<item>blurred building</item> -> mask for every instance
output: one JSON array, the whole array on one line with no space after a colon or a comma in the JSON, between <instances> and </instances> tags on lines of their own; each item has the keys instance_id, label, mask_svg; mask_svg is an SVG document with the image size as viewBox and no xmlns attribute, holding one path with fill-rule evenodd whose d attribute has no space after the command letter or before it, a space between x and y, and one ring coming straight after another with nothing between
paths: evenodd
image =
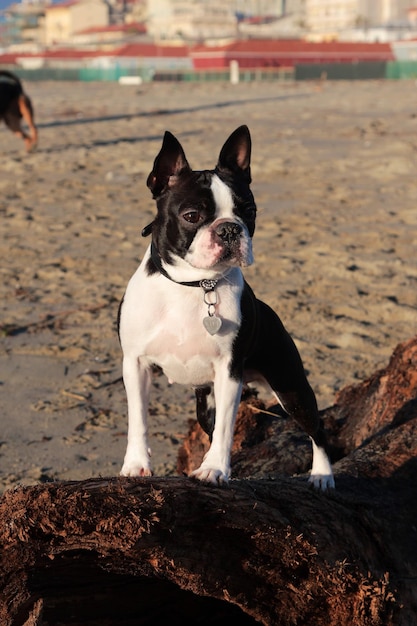
<instances>
[{"instance_id":1,"label":"blurred building","mask_svg":"<svg viewBox=\"0 0 417 626\"><path fill-rule=\"evenodd\" d=\"M237 37L237 19L233 7L234 3L227 0L223 1L213 0L148 0L147 27L149 35L157 41L166 40L187 40L194 41L212 39L224 39Z\"/></svg>"},{"instance_id":2,"label":"blurred building","mask_svg":"<svg viewBox=\"0 0 417 626\"><path fill-rule=\"evenodd\" d=\"M99 40L116 41L130 40L135 36L146 32L144 21L147 13L146 0L65 0L53 3L49 0L24 0L10 4L3 12L4 21L1 34L1 45L5 48L11 47L23 50L35 50L60 44L77 45L82 41L92 45Z\"/></svg>"},{"instance_id":3,"label":"blurred building","mask_svg":"<svg viewBox=\"0 0 417 626\"><path fill-rule=\"evenodd\" d=\"M63 2L49 5L45 11L45 44L47 46L71 42L73 36L81 29L86 29L94 27L101 27L109 25L109 5L103 0L67 0Z\"/></svg>"},{"instance_id":4,"label":"blurred building","mask_svg":"<svg viewBox=\"0 0 417 626\"><path fill-rule=\"evenodd\" d=\"M305 11L306 27L310 32L337 33L345 29L377 27L407 21L407 10L416 4L416 0L305 0Z\"/></svg>"},{"instance_id":5,"label":"blurred building","mask_svg":"<svg viewBox=\"0 0 417 626\"><path fill-rule=\"evenodd\" d=\"M4 26L2 30L2 45L6 47L13 45L19 45L23 48L34 49L45 46L45 37L44 20L46 7L50 4L50 0L43 0L33 1L23 0L23 1L10 4L4 11Z\"/></svg>"},{"instance_id":6,"label":"blurred building","mask_svg":"<svg viewBox=\"0 0 417 626\"><path fill-rule=\"evenodd\" d=\"M161 43L221 45L234 40L305 39L312 41L347 41L388 42L416 37L416 0L63 0L53 3L49 0L22 0L9 5L3 13L5 19L1 33L1 46L30 51L54 46L109 45L147 40Z\"/></svg>"}]
</instances>

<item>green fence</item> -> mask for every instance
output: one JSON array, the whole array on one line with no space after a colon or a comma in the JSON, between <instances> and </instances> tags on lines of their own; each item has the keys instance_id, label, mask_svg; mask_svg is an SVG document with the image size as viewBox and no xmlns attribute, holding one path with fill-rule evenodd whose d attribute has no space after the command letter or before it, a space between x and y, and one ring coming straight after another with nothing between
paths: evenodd
<instances>
[{"instance_id":1,"label":"green fence","mask_svg":"<svg viewBox=\"0 0 417 626\"><path fill-rule=\"evenodd\" d=\"M323 64L301 64L291 68L264 68L240 69L238 81L243 82L271 81L269 82L312 80L324 79L333 80L409 79L417 78L417 61L397 61L393 62L367 62ZM83 67L63 68L55 67L32 69L23 69L12 66L3 68L16 72L22 80L45 81L52 80L89 82L96 81L105 81L114 82L125 76L138 76L145 82L154 81L191 82L230 81L230 70L174 70L160 71L148 66L141 66L133 64L129 66L116 65L108 68Z\"/></svg>"},{"instance_id":2,"label":"green fence","mask_svg":"<svg viewBox=\"0 0 417 626\"><path fill-rule=\"evenodd\" d=\"M229 69L219 70L156 70L150 67L121 66L117 65L109 68L84 67L68 69L60 68L17 69L11 66L5 68L15 72L22 80L45 81L51 80L72 81L82 81L86 82L101 81L117 82L121 77L132 76L138 76L145 82L155 81L190 82L230 81L230 73ZM281 81L294 80L295 68L254 68L252 69L241 69L239 73L239 80L243 82L266 81Z\"/></svg>"},{"instance_id":3,"label":"green fence","mask_svg":"<svg viewBox=\"0 0 417 626\"><path fill-rule=\"evenodd\" d=\"M321 78L325 78L329 80L360 80L381 79L386 77L386 62L357 62L355 63L339 63L317 64L301 64L296 66L295 75L295 80L316 80Z\"/></svg>"},{"instance_id":4,"label":"green fence","mask_svg":"<svg viewBox=\"0 0 417 626\"><path fill-rule=\"evenodd\" d=\"M127 67L116 66L108 68L81 67L77 68L51 68L23 69L10 66L8 67L4 66L3 69L8 69L16 73L22 80L45 81L53 80L66 81L84 81L82 82L103 81L114 82L119 80L119 78L127 76L140 76L145 82L153 79L153 71L147 68Z\"/></svg>"},{"instance_id":5,"label":"green fence","mask_svg":"<svg viewBox=\"0 0 417 626\"><path fill-rule=\"evenodd\" d=\"M80 70L78 69L43 68L33 69L23 69L12 66L3 66L2 69L7 69L17 74L22 80L37 81L48 81L52 80L65 81L79 81Z\"/></svg>"},{"instance_id":6,"label":"green fence","mask_svg":"<svg viewBox=\"0 0 417 626\"><path fill-rule=\"evenodd\" d=\"M188 70L176 71L158 71L154 73L153 80L160 81L175 81L198 82L225 81L230 81L230 72L227 68L222 70L203 70L195 71ZM275 68L271 69L265 68L255 68L251 69L240 69L239 74L239 82L268 81L279 81L294 80L295 68Z\"/></svg>"},{"instance_id":7,"label":"green fence","mask_svg":"<svg viewBox=\"0 0 417 626\"><path fill-rule=\"evenodd\" d=\"M391 79L408 79L417 78L417 61L398 61L394 62L388 62L386 70L386 78Z\"/></svg>"},{"instance_id":8,"label":"green fence","mask_svg":"<svg viewBox=\"0 0 417 626\"><path fill-rule=\"evenodd\" d=\"M109 68L98 68L84 67L79 69L79 80L88 82L97 81L106 81L111 82L118 81L120 78L133 76L142 78L143 81L152 81L154 74L153 68L131 66L127 67L117 65Z\"/></svg>"}]
</instances>

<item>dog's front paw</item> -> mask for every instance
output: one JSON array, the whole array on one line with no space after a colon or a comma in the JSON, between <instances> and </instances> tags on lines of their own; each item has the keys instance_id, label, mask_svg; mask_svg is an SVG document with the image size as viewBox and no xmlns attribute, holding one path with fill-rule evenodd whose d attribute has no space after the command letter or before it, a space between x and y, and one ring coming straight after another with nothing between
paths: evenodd
<instances>
[{"instance_id":1,"label":"dog's front paw","mask_svg":"<svg viewBox=\"0 0 417 626\"><path fill-rule=\"evenodd\" d=\"M191 473L190 476L195 479L199 480L203 482L207 482L215 485L219 485L227 483L229 478L229 474L222 471L220 469L200 466L201 467Z\"/></svg>"},{"instance_id":2,"label":"dog's front paw","mask_svg":"<svg viewBox=\"0 0 417 626\"><path fill-rule=\"evenodd\" d=\"M121 470L120 475L128 477L145 477L152 476L152 472L151 467L147 464L132 461L128 462L125 461Z\"/></svg>"},{"instance_id":3,"label":"dog's front paw","mask_svg":"<svg viewBox=\"0 0 417 626\"><path fill-rule=\"evenodd\" d=\"M325 491L328 489L335 489L335 483L334 478L332 473L328 474L311 474L308 481L314 488L318 490Z\"/></svg>"}]
</instances>

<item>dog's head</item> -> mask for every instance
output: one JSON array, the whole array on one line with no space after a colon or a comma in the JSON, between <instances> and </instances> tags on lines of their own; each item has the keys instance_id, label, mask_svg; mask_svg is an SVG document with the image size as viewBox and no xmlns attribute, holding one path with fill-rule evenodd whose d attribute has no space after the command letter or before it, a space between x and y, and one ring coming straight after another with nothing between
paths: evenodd
<instances>
[{"instance_id":1,"label":"dog's head","mask_svg":"<svg viewBox=\"0 0 417 626\"><path fill-rule=\"evenodd\" d=\"M162 260L171 266L187 264L193 268L221 273L233 266L249 266L253 261L251 238L255 229L256 207L250 187L251 177L250 172L251 138L247 126L241 126L232 133L221 149L217 165L214 170L193 171L190 167L181 144L169 131L165 133L162 146L147 181L157 205L157 215L153 223L143 231L144 236L152 232L153 242Z\"/></svg>"}]
</instances>

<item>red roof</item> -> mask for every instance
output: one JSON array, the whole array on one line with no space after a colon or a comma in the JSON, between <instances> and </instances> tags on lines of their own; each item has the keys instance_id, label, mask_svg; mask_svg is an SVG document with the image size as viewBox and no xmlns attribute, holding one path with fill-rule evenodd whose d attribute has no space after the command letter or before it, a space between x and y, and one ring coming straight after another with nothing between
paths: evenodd
<instances>
[{"instance_id":1,"label":"red roof","mask_svg":"<svg viewBox=\"0 0 417 626\"><path fill-rule=\"evenodd\" d=\"M152 57L175 58L187 58L190 54L190 50L188 46L179 46L159 45L151 43L147 43L139 44L134 43L123 46L112 52L113 56L125 57Z\"/></svg>"},{"instance_id":2,"label":"red roof","mask_svg":"<svg viewBox=\"0 0 417 626\"><path fill-rule=\"evenodd\" d=\"M77 49L72 48L46 50L38 54L18 53L0 55L0 64L14 64L17 58L78 59L102 56L117 57L132 57L192 58L195 69L221 68L228 67L230 61L236 59L243 68L264 67L291 66L302 63L328 63L370 61L385 61L396 60L390 44L375 43L369 44L363 43L337 42L315 43L298 40L249 40L247 41L238 41L222 46L182 46L159 45L152 43L135 43L123 45L111 51ZM88 32L99 32L103 29L89 29Z\"/></svg>"},{"instance_id":3,"label":"red roof","mask_svg":"<svg viewBox=\"0 0 417 626\"><path fill-rule=\"evenodd\" d=\"M393 57L390 44L384 43L340 42L335 41L329 42L310 42L302 40L294 40L278 39L276 40L240 40L221 46L195 46L192 52L202 53L212 51L220 51L238 53L259 53L263 54L274 53L304 53L308 52L315 53L347 53L351 55L358 54L385 55Z\"/></svg>"},{"instance_id":4,"label":"red roof","mask_svg":"<svg viewBox=\"0 0 417 626\"><path fill-rule=\"evenodd\" d=\"M199 69L211 67L219 68L228 66L231 60L237 60L242 67L254 67L291 66L302 63L329 63L371 61L385 61L394 60L394 55L390 45L385 43L328 42L317 43L300 40L240 40L221 46L194 46L191 53L195 67Z\"/></svg>"},{"instance_id":5,"label":"red roof","mask_svg":"<svg viewBox=\"0 0 417 626\"><path fill-rule=\"evenodd\" d=\"M66 8L74 5L79 4L79 0L66 0L63 2L52 4L51 4L45 7L45 10L57 9L62 8Z\"/></svg>"},{"instance_id":6,"label":"red roof","mask_svg":"<svg viewBox=\"0 0 417 626\"><path fill-rule=\"evenodd\" d=\"M38 53L16 52L9 54L0 55L0 64L12 64L16 63L18 59L37 59L35 58L42 59L42 58L49 59L66 59L70 60L74 59L91 58L99 56L103 56L103 51L97 50L69 49L56 49L52 50L45 50Z\"/></svg>"},{"instance_id":7,"label":"red roof","mask_svg":"<svg viewBox=\"0 0 417 626\"><path fill-rule=\"evenodd\" d=\"M130 32L138 34L144 34L147 32L146 27L143 23L135 22L136 23L122 24L114 24L106 26L95 26L76 32L79 34L92 34L96 33L117 32Z\"/></svg>"},{"instance_id":8,"label":"red roof","mask_svg":"<svg viewBox=\"0 0 417 626\"><path fill-rule=\"evenodd\" d=\"M15 64L16 60L16 59L19 55L15 53L6 53L0 55L0 64L3 65L11 65Z\"/></svg>"}]
</instances>

